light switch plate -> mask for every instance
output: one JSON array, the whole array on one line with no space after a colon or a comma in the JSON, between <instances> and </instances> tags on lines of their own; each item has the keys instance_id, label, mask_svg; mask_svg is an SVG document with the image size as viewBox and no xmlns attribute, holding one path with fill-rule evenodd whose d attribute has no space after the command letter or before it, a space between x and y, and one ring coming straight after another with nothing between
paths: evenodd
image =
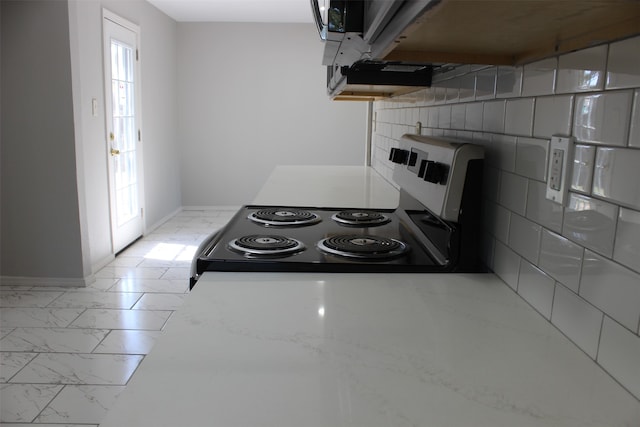
<instances>
[{"instance_id":1,"label":"light switch plate","mask_svg":"<svg viewBox=\"0 0 640 427\"><path fill-rule=\"evenodd\" d=\"M567 199L567 195L570 184L569 180L570 179L574 156L574 137L559 136L555 135L551 140L549 155L549 160L547 181L546 198L560 204L564 204Z\"/></svg>"}]
</instances>

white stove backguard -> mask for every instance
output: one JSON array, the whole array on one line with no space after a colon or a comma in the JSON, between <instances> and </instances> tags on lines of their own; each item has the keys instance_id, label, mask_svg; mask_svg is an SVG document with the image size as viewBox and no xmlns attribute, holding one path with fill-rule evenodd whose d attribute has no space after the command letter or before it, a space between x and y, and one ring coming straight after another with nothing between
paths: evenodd
<instances>
[{"instance_id":1,"label":"white stove backguard","mask_svg":"<svg viewBox=\"0 0 640 427\"><path fill-rule=\"evenodd\" d=\"M398 147L392 150L390 159L394 164L393 181L435 214L448 221L457 222L468 163L471 160L484 158L484 152L482 147L453 140L409 134L404 134L401 139Z\"/></svg>"}]
</instances>

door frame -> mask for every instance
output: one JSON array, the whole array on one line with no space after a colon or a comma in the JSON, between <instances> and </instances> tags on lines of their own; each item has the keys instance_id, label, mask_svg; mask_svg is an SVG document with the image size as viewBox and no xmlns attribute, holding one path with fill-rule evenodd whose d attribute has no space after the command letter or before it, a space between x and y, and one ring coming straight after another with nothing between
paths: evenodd
<instances>
[{"instance_id":1,"label":"door frame","mask_svg":"<svg viewBox=\"0 0 640 427\"><path fill-rule=\"evenodd\" d=\"M136 147L136 161L138 180L138 201L141 218L141 236L146 235L145 205L144 176L144 169L143 136L141 90L141 62L139 57L140 45L140 26L114 13L107 9L102 8L102 45L104 97L105 112L104 116L105 126L105 153L107 165L107 178L109 205L110 239L112 253L116 253L114 234L115 221L112 204L112 185L110 173L111 167L109 163L111 160L110 155L111 143L109 139L109 129L113 126L109 122L108 106L110 105L111 87L110 82L111 70L104 58L109 52L105 51L110 44L105 39L104 22L108 20L134 33L136 40L136 53L137 57L135 69L134 104L137 129L139 137ZM118 248L118 252L124 248Z\"/></svg>"}]
</instances>

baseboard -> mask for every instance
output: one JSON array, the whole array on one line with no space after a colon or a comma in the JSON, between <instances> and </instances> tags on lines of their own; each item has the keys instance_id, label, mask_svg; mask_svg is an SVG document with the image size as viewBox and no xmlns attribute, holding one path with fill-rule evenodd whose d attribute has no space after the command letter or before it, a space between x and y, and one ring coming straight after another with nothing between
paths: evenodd
<instances>
[{"instance_id":1,"label":"baseboard","mask_svg":"<svg viewBox=\"0 0 640 427\"><path fill-rule=\"evenodd\" d=\"M85 287L95 282L96 277L92 274L83 278L62 278L40 277L1 276L0 277L0 283L4 286L30 286L53 287L63 287L74 288Z\"/></svg>"},{"instance_id":2,"label":"baseboard","mask_svg":"<svg viewBox=\"0 0 640 427\"><path fill-rule=\"evenodd\" d=\"M93 272L97 272L106 266L114 260L115 260L115 255L113 254L109 254L108 256L104 257L100 260L95 263L92 264L92 270Z\"/></svg>"}]
</instances>

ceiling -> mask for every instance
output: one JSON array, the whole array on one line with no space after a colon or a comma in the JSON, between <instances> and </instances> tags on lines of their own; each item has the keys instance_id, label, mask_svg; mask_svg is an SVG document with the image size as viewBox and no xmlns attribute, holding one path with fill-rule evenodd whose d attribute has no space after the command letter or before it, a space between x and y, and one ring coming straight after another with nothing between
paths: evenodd
<instances>
[{"instance_id":1,"label":"ceiling","mask_svg":"<svg viewBox=\"0 0 640 427\"><path fill-rule=\"evenodd\" d=\"M312 23L313 19L309 0L146 0L172 18L179 22L253 22L276 23Z\"/></svg>"}]
</instances>

